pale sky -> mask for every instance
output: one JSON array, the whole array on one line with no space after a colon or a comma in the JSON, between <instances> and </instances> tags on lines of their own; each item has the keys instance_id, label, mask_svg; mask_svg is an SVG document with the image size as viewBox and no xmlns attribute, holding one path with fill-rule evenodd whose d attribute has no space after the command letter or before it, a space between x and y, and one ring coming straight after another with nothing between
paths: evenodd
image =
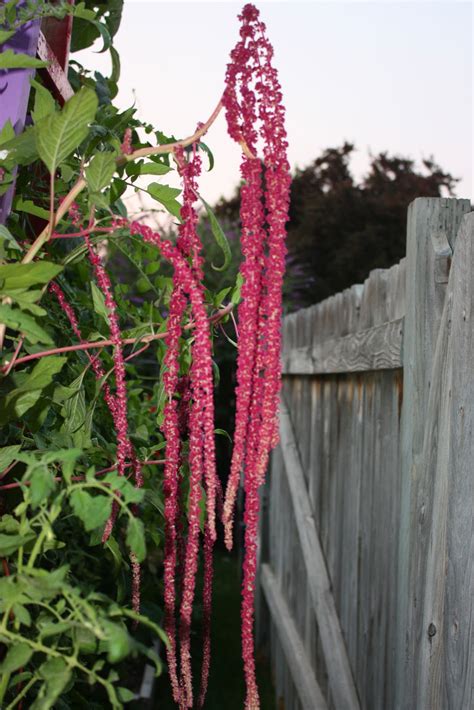
<instances>
[{"instance_id":1,"label":"pale sky","mask_svg":"<svg viewBox=\"0 0 474 710\"><path fill-rule=\"evenodd\" d=\"M367 169L368 152L388 151L419 160L433 155L442 168L463 179L456 190L459 197L473 197L473 12L471 2L408 1L404 2L258 2L274 49L287 111L290 161L293 167L308 165L325 147L341 145L344 140L354 142L359 150L352 166L358 176ZM125 0L124 17L115 42L123 63L117 104L126 109L135 99L139 117L166 132L181 138L193 132L197 122L206 120L221 96L226 63L239 34L236 16L242 4L233 2L168 2ZM230 196L238 182L240 154L226 134L224 116L220 117L205 139L215 154L215 169L202 177L201 193L211 204L221 195ZM109 73L109 58L87 51L74 56L87 66Z\"/></svg>"}]
</instances>

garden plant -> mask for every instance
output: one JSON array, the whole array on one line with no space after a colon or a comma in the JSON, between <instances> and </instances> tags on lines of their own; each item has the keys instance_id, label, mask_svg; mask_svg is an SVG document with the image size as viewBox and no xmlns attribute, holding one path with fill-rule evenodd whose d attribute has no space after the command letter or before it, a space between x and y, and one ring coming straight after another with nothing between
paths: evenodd
<instances>
[{"instance_id":1,"label":"garden plant","mask_svg":"<svg viewBox=\"0 0 474 710\"><path fill-rule=\"evenodd\" d=\"M114 106L121 63L112 41L120 22L121 2L42 3L9 1L0 8L0 41L3 45L27 22L38 17L74 15L72 50L82 49L100 38L112 58L113 74L107 78L70 61L69 77L75 95L60 107L38 73L31 81L30 124L17 136L10 122L0 132L0 196L15 186L14 206L6 226L0 226L1 451L0 590L1 708L119 708L134 698L143 657L160 670L165 657L175 703L181 708L204 707L211 655L210 640L213 550L221 520L227 547L232 548L235 499L242 476L245 493L245 545L242 587L242 646L247 710L260 707L255 672L253 632L259 498L270 451L278 439L281 298L290 179L281 91L264 25L255 6L245 5L240 16L240 39L231 54L222 95L210 117L179 140L138 119L134 107L122 112ZM203 139L221 111L225 112L230 137L241 146L241 266L234 286L216 292L207 286L205 271L229 269L231 252L223 230L199 190L201 168L213 169L214 157ZM216 472L215 426L216 332L226 322L234 324L237 347L236 417L231 468L224 492ZM122 198L127 187L141 189L143 175L151 179L145 191L174 219L167 235L129 217ZM201 679L192 680L190 645L196 574L203 558L203 641ZM202 211L222 252L222 263L209 265L197 227ZM44 67L41 61L6 48L0 55L1 71ZM180 176L181 191L161 181L173 169Z\"/></svg>"}]
</instances>

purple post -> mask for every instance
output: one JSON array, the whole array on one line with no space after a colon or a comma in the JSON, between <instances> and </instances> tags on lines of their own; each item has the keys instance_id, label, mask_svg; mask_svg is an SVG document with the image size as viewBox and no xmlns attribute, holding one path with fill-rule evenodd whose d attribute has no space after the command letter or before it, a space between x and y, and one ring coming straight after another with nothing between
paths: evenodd
<instances>
[{"instance_id":1,"label":"purple post","mask_svg":"<svg viewBox=\"0 0 474 710\"><path fill-rule=\"evenodd\" d=\"M17 135L24 129L28 101L30 90L30 79L35 69L0 70L0 131L9 119ZM27 54L34 57L36 53L40 28L40 21L36 20L25 25L11 38L2 46L2 50L10 49ZM4 224L10 211L14 192L14 184L4 195L0 196L0 224Z\"/></svg>"}]
</instances>

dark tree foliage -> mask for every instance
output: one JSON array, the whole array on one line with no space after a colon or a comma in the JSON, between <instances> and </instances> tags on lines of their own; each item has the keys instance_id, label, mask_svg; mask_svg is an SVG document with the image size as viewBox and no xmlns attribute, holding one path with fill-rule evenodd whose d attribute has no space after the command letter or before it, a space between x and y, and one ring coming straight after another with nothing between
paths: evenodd
<instances>
[{"instance_id":1,"label":"dark tree foliage","mask_svg":"<svg viewBox=\"0 0 474 710\"><path fill-rule=\"evenodd\" d=\"M404 256L405 250L407 206L415 197L452 195L457 181L452 175L442 170L432 159L424 160L420 169L410 158L389 155L386 151L372 157L367 175L360 182L355 179L349 166L355 149L351 143L345 143L340 147L328 148L305 169L297 169L292 183L288 245L286 296L286 309L291 310L315 303L354 284L363 282L372 269L390 267ZM216 207L217 214L230 220L238 220L238 196L228 200L221 200Z\"/></svg>"}]
</instances>

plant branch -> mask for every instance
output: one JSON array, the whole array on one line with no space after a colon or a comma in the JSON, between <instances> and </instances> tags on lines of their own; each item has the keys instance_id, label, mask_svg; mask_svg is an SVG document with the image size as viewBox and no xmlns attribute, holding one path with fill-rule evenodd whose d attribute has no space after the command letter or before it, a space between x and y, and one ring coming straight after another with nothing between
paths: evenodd
<instances>
[{"instance_id":1,"label":"plant branch","mask_svg":"<svg viewBox=\"0 0 474 710\"><path fill-rule=\"evenodd\" d=\"M113 341L108 339L98 341L86 342L38 352L16 359L13 363L8 361L0 370L1 371L9 371L13 366L15 367L23 363L49 356L78 351L83 351L93 349L98 349L114 345ZM133 338L126 338L122 340L122 345L128 345L138 343L148 344L156 340L163 339L167 337L167 331ZM209 319L211 323L216 323L231 312L233 308L233 304L228 304L226 307L221 309ZM184 326L184 330L188 330L194 327L194 322L190 322Z\"/></svg>"},{"instance_id":2,"label":"plant branch","mask_svg":"<svg viewBox=\"0 0 474 710\"><path fill-rule=\"evenodd\" d=\"M18 481L0 486L1 491L16 489L24 485L27 486L31 485L31 481ZM166 459L150 459L139 462L142 466L149 465L161 465L166 463ZM96 472L94 476L101 476L113 471L117 468L116 464ZM71 480L75 482L80 482L86 480L85 475L75 476L71 477ZM63 477L58 476L54 478L55 483L64 481ZM127 468L133 465L130 461L124 465ZM9 469L3 473L4 476Z\"/></svg>"}]
</instances>

